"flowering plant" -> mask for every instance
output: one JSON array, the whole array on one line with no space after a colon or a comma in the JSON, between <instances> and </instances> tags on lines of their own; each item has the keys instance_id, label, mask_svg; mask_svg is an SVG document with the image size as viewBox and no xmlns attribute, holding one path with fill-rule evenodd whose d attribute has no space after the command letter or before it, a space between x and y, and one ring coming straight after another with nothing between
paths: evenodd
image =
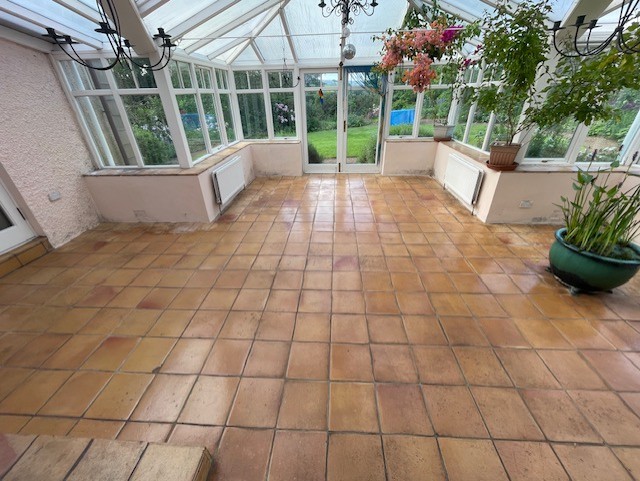
<instances>
[{"instance_id":1,"label":"flowering plant","mask_svg":"<svg viewBox=\"0 0 640 481\"><path fill-rule=\"evenodd\" d=\"M286 124L287 125L294 121L295 121L294 112L292 108L291 110L287 104L283 103L276 102L274 105L275 114L278 121L282 124Z\"/></svg>"},{"instance_id":2,"label":"flowering plant","mask_svg":"<svg viewBox=\"0 0 640 481\"><path fill-rule=\"evenodd\" d=\"M378 38L383 41L382 60L374 68L380 73L390 73L405 60L413 61L413 67L404 71L402 80L413 86L414 91L421 92L428 88L438 75L432 65L435 60L439 60L446 56L451 63L456 63L458 52L467 40L478 33L478 25L475 23L464 26L456 24L456 20L440 11L436 5L431 9L424 8L418 11L412 11L407 17L401 30L389 30L386 35Z\"/></svg>"}]
</instances>

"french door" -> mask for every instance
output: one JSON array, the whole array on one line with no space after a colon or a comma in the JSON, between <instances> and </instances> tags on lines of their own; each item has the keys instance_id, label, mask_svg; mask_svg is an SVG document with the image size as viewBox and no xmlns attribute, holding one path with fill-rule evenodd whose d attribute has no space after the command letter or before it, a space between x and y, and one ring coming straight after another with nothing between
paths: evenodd
<instances>
[{"instance_id":1,"label":"french door","mask_svg":"<svg viewBox=\"0 0 640 481\"><path fill-rule=\"evenodd\" d=\"M384 97L369 86L365 80L368 76L361 72L345 71L341 79L336 68L326 70L301 71L302 79L301 84L304 108L304 116L303 141L306 145L304 171L329 173L334 172L379 172L380 144L380 121Z\"/></svg>"},{"instance_id":2,"label":"french door","mask_svg":"<svg viewBox=\"0 0 640 481\"><path fill-rule=\"evenodd\" d=\"M0 254L5 252L24 243L35 236L35 234L26 220L25 220L7 191L0 181Z\"/></svg>"}]
</instances>

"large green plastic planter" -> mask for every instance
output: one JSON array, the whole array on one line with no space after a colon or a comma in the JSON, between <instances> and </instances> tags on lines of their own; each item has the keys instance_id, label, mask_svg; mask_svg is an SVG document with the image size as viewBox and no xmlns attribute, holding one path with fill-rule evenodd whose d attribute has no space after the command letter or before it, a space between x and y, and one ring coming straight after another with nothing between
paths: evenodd
<instances>
[{"instance_id":1,"label":"large green plastic planter","mask_svg":"<svg viewBox=\"0 0 640 481\"><path fill-rule=\"evenodd\" d=\"M556 240L551 247L549 256L552 273L566 284L575 289L583 291L607 291L622 285L631 279L640 269L640 261L614 259L583 251L572 245L563 241L566 233L566 228L557 230L555 234ZM630 247L640 255L640 247L632 244Z\"/></svg>"}]
</instances>

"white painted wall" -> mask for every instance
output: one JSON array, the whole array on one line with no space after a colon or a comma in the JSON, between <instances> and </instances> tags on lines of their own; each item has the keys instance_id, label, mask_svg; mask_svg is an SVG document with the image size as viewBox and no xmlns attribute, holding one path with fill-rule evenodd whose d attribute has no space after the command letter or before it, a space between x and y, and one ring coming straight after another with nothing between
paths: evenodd
<instances>
[{"instance_id":1,"label":"white painted wall","mask_svg":"<svg viewBox=\"0 0 640 481\"><path fill-rule=\"evenodd\" d=\"M301 176L303 172L303 162L301 141L276 141L274 142L252 142L251 147L253 162L253 166L256 176Z\"/></svg>"},{"instance_id":2,"label":"white painted wall","mask_svg":"<svg viewBox=\"0 0 640 481\"><path fill-rule=\"evenodd\" d=\"M431 140L425 140L413 139L409 140L399 139L388 139L384 142L381 166L381 175L429 175L433 173L435 157L439 142Z\"/></svg>"},{"instance_id":3,"label":"white painted wall","mask_svg":"<svg viewBox=\"0 0 640 481\"><path fill-rule=\"evenodd\" d=\"M60 246L98 223L98 214L82 175L93 170L89 152L86 146L72 110L51 65L48 55L0 38L0 64L2 68L0 81L0 177L26 213L34 229L38 234L46 236L54 247ZM49 201L48 194L54 191L61 193L61 199L55 202Z\"/></svg>"}]
</instances>

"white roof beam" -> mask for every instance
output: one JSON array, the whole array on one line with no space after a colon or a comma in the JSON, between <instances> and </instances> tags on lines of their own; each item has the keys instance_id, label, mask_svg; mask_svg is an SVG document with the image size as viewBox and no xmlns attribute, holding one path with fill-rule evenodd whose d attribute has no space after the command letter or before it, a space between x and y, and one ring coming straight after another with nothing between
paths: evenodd
<instances>
[{"instance_id":1,"label":"white roof beam","mask_svg":"<svg viewBox=\"0 0 640 481\"><path fill-rule=\"evenodd\" d=\"M120 23L120 27L123 37L129 40L134 47L134 50L140 55L147 55L153 52L157 52L158 48L152 37L149 33L135 4L132 0L112 0L117 11Z\"/></svg>"},{"instance_id":2,"label":"white roof beam","mask_svg":"<svg viewBox=\"0 0 640 481\"><path fill-rule=\"evenodd\" d=\"M146 0L138 3L138 10L143 18L159 8L165 4L169 2L169 0Z\"/></svg>"},{"instance_id":3,"label":"white roof beam","mask_svg":"<svg viewBox=\"0 0 640 481\"><path fill-rule=\"evenodd\" d=\"M66 8L87 19L97 23L101 21L101 18L99 13L96 9L89 6L78 0L52 0L56 3Z\"/></svg>"},{"instance_id":4,"label":"white roof beam","mask_svg":"<svg viewBox=\"0 0 640 481\"><path fill-rule=\"evenodd\" d=\"M441 10L458 17L463 20L471 23L479 19L476 15L461 8L452 5L444 1L439 1L438 4ZM427 4L424 0L409 0L412 5L419 9L420 9Z\"/></svg>"},{"instance_id":5,"label":"white roof beam","mask_svg":"<svg viewBox=\"0 0 640 481\"><path fill-rule=\"evenodd\" d=\"M97 38L99 34L92 32L81 31L56 21L15 3L10 0L0 0L0 10L18 18L40 27L43 29L43 34L46 33L44 29L51 27L62 34L71 36L73 39L97 49L101 49L103 45L102 41Z\"/></svg>"},{"instance_id":6,"label":"white roof beam","mask_svg":"<svg viewBox=\"0 0 640 481\"><path fill-rule=\"evenodd\" d=\"M261 64L263 64L266 62L265 61L264 57L259 49L253 40L251 40L250 44L253 49L253 50Z\"/></svg>"},{"instance_id":7,"label":"white roof beam","mask_svg":"<svg viewBox=\"0 0 640 481\"><path fill-rule=\"evenodd\" d=\"M298 63L298 58L295 47L293 42L288 24L285 13L283 8L279 9L279 14L281 22L293 59L294 63Z\"/></svg>"},{"instance_id":8,"label":"white roof beam","mask_svg":"<svg viewBox=\"0 0 640 481\"><path fill-rule=\"evenodd\" d=\"M264 59L257 49L254 44L254 39L261 34L264 30L278 14L280 10L280 6L273 8L265 18L254 28L250 34L249 38L249 42L228 60L228 64L231 64L247 47L251 45L256 52L256 54L261 61L261 63L264 63ZM285 0L285 5L289 0Z\"/></svg>"},{"instance_id":9,"label":"white roof beam","mask_svg":"<svg viewBox=\"0 0 640 481\"><path fill-rule=\"evenodd\" d=\"M260 6L249 13L228 23L228 24L214 32L209 36L198 41L186 48L187 53L192 53L216 39L221 37L250 20L280 4L283 0L267 0Z\"/></svg>"},{"instance_id":10,"label":"white roof beam","mask_svg":"<svg viewBox=\"0 0 640 481\"><path fill-rule=\"evenodd\" d=\"M239 0L220 0L213 3L206 8L200 11L175 27L171 29L168 33L174 37L177 38L181 37L190 31L231 7L239 2Z\"/></svg>"},{"instance_id":11,"label":"white roof beam","mask_svg":"<svg viewBox=\"0 0 640 481\"><path fill-rule=\"evenodd\" d=\"M51 43L2 25L0 25L0 38L2 38L34 49L46 53L51 53L53 46ZM21 26L22 23L26 24L28 23L16 18L16 24ZM25 24L25 28L29 28L29 26Z\"/></svg>"},{"instance_id":12,"label":"white roof beam","mask_svg":"<svg viewBox=\"0 0 640 481\"><path fill-rule=\"evenodd\" d=\"M247 40L245 44L245 45L238 47L234 53L225 61L229 65L234 62L241 53L249 46L251 40Z\"/></svg>"},{"instance_id":13,"label":"white roof beam","mask_svg":"<svg viewBox=\"0 0 640 481\"><path fill-rule=\"evenodd\" d=\"M247 38L237 38L230 43L214 51L207 55L208 59L213 59L225 52L230 50L247 41Z\"/></svg>"}]
</instances>

